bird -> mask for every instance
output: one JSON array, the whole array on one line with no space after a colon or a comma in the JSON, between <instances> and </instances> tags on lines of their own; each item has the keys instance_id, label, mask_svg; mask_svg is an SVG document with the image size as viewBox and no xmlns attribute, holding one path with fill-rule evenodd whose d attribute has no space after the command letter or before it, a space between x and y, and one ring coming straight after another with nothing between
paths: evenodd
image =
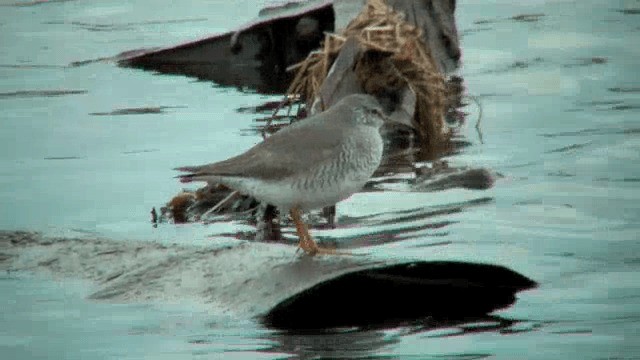
<instances>
[{"instance_id":1,"label":"bird","mask_svg":"<svg viewBox=\"0 0 640 360\"><path fill-rule=\"evenodd\" d=\"M196 166L184 166L173 169L187 173L176 176L183 183L198 181L222 185L288 212L294 222L299 240L298 246L308 255L327 254L337 254L336 250L319 247L312 237L302 217L303 212L336 204L361 190L380 165L382 159L384 143L380 130L387 117L382 107L373 95L359 93L345 96L326 110L290 124L243 153L219 162Z\"/></svg>"}]
</instances>

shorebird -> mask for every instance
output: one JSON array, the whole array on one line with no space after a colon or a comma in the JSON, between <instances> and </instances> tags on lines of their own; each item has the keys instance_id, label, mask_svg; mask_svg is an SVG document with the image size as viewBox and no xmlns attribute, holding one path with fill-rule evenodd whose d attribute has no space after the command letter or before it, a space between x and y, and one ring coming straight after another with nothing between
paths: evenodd
<instances>
[{"instance_id":1,"label":"shorebird","mask_svg":"<svg viewBox=\"0 0 640 360\"><path fill-rule=\"evenodd\" d=\"M333 250L319 247L309 233L307 226L302 219L302 212L336 204L362 189L380 164L383 151L383 140L379 130L383 123L385 116L381 106L373 96L362 94L353 94L345 97L326 110L287 126L243 153L219 162L198 166L185 166L174 169L189 173L177 176L181 182L203 181L213 184L221 184L258 200L272 205L283 211L288 211L295 224L300 247L309 255L338 253Z\"/></svg>"}]
</instances>

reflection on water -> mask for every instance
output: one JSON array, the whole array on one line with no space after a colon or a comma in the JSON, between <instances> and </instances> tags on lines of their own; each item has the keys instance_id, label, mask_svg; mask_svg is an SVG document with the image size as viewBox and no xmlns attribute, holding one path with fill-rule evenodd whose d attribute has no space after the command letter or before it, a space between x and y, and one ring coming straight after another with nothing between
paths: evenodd
<instances>
[{"instance_id":1,"label":"reflection on water","mask_svg":"<svg viewBox=\"0 0 640 360\"><path fill-rule=\"evenodd\" d=\"M447 227L459 221L447 219L447 215L458 214L462 213L468 209L493 203L493 199L488 197L481 197L458 203L449 203L438 206L431 206L370 214L365 216L340 216L335 228L331 235L323 235L322 230L314 236L320 243L338 248L358 248L391 243L408 240L419 240L414 246L431 246L448 244L437 239L448 235ZM269 238L268 241L283 241L297 244L297 237L293 223L285 218L281 218L283 223L278 232L285 238ZM253 215L246 212L242 214L235 214L214 217L207 222L211 224L228 222L233 219L251 225L256 225ZM229 237L245 240L263 239L255 234L261 231L260 225L255 231L242 231L234 233L212 233L210 237ZM325 228L323 220L319 216L315 216L312 228L320 231ZM355 229L358 231L352 235L340 235L340 229Z\"/></svg>"},{"instance_id":2,"label":"reflection on water","mask_svg":"<svg viewBox=\"0 0 640 360\"><path fill-rule=\"evenodd\" d=\"M0 99L19 98L46 97L50 97L70 95L85 94L88 92L85 90L27 90L23 91L4 92L0 93Z\"/></svg>"},{"instance_id":3,"label":"reflection on water","mask_svg":"<svg viewBox=\"0 0 640 360\"><path fill-rule=\"evenodd\" d=\"M117 109L107 112L98 112L90 113L90 115L99 116L106 116L129 115L138 115L155 114L159 114L166 113L166 109L178 108L174 106L156 106L152 107L130 108Z\"/></svg>"},{"instance_id":4,"label":"reflection on water","mask_svg":"<svg viewBox=\"0 0 640 360\"><path fill-rule=\"evenodd\" d=\"M438 339L446 338L471 336L483 333L490 333L508 335L519 333L536 331L545 325L541 323L504 318L497 316L485 316L485 317L451 321L426 319L419 323L407 324L403 326L391 329L347 329L319 332L275 332L266 334L264 338L273 342L273 346L262 350L265 353L293 354L299 359L316 359L320 358L343 359L396 359L398 355L394 353L392 349L402 342L402 338L407 337L419 338L425 340L424 348L416 351L409 356L417 356L421 359L481 359L490 357L494 354L463 353L459 352L441 353L435 349L431 348L429 342L437 343ZM572 333L582 333L579 329Z\"/></svg>"},{"instance_id":5,"label":"reflection on water","mask_svg":"<svg viewBox=\"0 0 640 360\"><path fill-rule=\"evenodd\" d=\"M399 336L382 331L370 330L347 330L304 334L306 333L277 333L269 334L267 338L275 344L270 348L262 350L262 352L269 353L282 353L295 355L298 359L337 358L347 358L352 359L367 358L375 354L379 354L384 348L399 343Z\"/></svg>"}]
</instances>

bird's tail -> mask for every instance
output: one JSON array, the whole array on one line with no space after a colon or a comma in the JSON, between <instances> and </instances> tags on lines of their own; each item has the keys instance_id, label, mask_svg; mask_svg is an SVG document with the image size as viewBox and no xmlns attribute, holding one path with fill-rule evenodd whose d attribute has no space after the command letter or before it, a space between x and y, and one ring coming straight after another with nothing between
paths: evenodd
<instances>
[{"instance_id":1,"label":"bird's tail","mask_svg":"<svg viewBox=\"0 0 640 360\"><path fill-rule=\"evenodd\" d=\"M174 177L179 179L181 183L189 183L195 181L207 181L201 178L204 174L199 173L202 170L200 166L186 166L184 167L174 168L174 170L185 172L187 172L190 174L184 174Z\"/></svg>"}]
</instances>

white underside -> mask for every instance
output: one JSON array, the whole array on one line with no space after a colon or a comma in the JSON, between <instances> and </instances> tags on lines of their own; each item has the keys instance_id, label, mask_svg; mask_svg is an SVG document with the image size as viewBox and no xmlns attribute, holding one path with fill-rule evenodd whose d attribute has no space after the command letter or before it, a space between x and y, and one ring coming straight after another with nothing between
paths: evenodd
<instances>
[{"instance_id":1,"label":"white underside","mask_svg":"<svg viewBox=\"0 0 640 360\"><path fill-rule=\"evenodd\" d=\"M292 208L297 207L304 211L316 209L332 205L347 198L354 193L360 191L366 181L358 181L350 180L342 181L337 187L333 187L329 190L323 189L312 189L301 191L290 186L290 182L278 181L264 181L255 179L237 178L227 178L222 181L242 193L250 195L258 200L275 206L284 211Z\"/></svg>"}]
</instances>

